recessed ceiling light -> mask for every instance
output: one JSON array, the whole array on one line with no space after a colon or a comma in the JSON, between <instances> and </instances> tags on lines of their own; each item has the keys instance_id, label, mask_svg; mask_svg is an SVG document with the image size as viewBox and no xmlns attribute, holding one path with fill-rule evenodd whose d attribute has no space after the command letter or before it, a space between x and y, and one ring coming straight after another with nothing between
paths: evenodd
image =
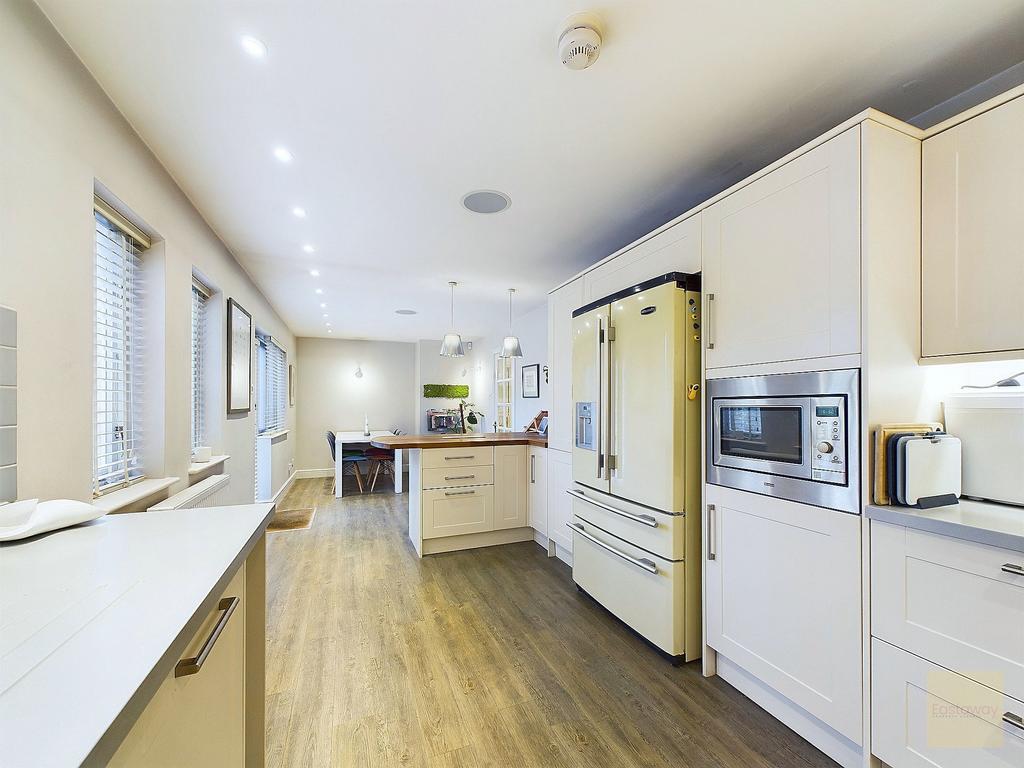
<instances>
[{"instance_id":1,"label":"recessed ceiling light","mask_svg":"<svg viewBox=\"0 0 1024 768\"><path fill-rule=\"evenodd\" d=\"M329 317L330 316L326 313L323 313L322 317L325 319Z\"/></svg>"},{"instance_id":2,"label":"recessed ceiling light","mask_svg":"<svg viewBox=\"0 0 1024 768\"><path fill-rule=\"evenodd\" d=\"M318 269L310 269L309 274L313 277L319 277L320 273Z\"/></svg>"},{"instance_id":3,"label":"recessed ceiling light","mask_svg":"<svg viewBox=\"0 0 1024 768\"><path fill-rule=\"evenodd\" d=\"M333 333L332 329L328 329L327 332L329 333Z\"/></svg>"},{"instance_id":4,"label":"recessed ceiling light","mask_svg":"<svg viewBox=\"0 0 1024 768\"><path fill-rule=\"evenodd\" d=\"M326 327L330 328L332 323L328 322L324 324L326 325Z\"/></svg>"},{"instance_id":5,"label":"recessed ceiling light","mask_svg":"<svg viewBox=\"0 0 1024 768\"><path fill-rule=\"evenodd\" d=\"M315 249L313 245L309 244L305 244L302 246L302 250L307 253L311 253L315 252Z\"/></svg>"},{"instance_id":6,"label":"recessed ceiling light","mask_svg":"<svg viewBox=\"0 0 1024 768\"><path fill-rule=\"evenodd\" d=\"M327 304L325 303L320 303L320 309L321 307L323 309L327 307Z\"/></svg>"},{"instance_id":7,"label":"recessed ceiling light","mask_svg":"<svg viewBox=\"0 0 1024 768\"><path fill-rule=\"evenodd\" d=\"M254 58L262 58L266 56L267 52L267 46L260 40L251 36L246 35L241 37L241 44L244 51Z\"/></svg>"},{"instance_id":8,"label":"recessed ceiling light","mask_svg":"<svg viewBox=\"0 0 1024 768\"><path fill-rule=\"evenodd\" d=\"M293 153L285 147L279 146L274 148L273 153L276 159L283 163L290 163L293 159Z\"/></svg>"},{"instance_id":9,"label":"recessed ceiling light","mask_svg":"<svg viewBox=\"0 0 1024 768\"><path fill-rule=\"evenodd\" d=\"M305 209L299 206L295 206L292 210L293 215L299 218L305 218L307 214Z\"/></svg>"},{"instance_id":10,"label":"recessed ceiling light","mask_svg":"<svg viewBox=\"0 0 1024 768\"><path fill-rule=\"evenodd\" d=\"M416 315L418 311L410 309L399 309L395 310L395 314L402 315Z\"/></svg>"},{"instance_id":11,"label":"recessed ceiling light","mask_svg":"<svg viewBox=\"0 0 1024 768\"><path fill-rule=\"evenodd\" d=\"M483 214L491 214L505 211L511 204L511 199L507 194L492 190L478 190L466 194L462 200L462 205L470 211Z\"/></svg>"},{"instance_id":12,"label":"recessed ceiling light","mask_svg":"<svg viewBox=\"0 0 1024 768\"><path fill-rule=\"evenodd\" d=\"M315 289L315 294L319 295L323 294L323 289L319 288Z\"/></svg>"}]
</instances>

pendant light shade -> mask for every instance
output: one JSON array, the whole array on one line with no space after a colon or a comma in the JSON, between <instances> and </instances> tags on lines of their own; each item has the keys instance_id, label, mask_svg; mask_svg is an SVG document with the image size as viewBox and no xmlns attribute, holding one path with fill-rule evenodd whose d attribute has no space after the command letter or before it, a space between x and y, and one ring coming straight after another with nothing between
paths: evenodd
<instances>
[{"instance_id":1,"label":"pendant light shade","mask_svg":"<svg viewBox=\"0 0 1024 768\"><path fill-rule=\"evenodd\" d=\"M519 358L523 357L521 346L518 337L512 333L512 306L513 296L515 292L514 288L508 289L509 297L509 334L504 338L502 351L499 356L503 358Z\"/></svg>"},{"instance_id":2,"label":"pendant light shade","mask_svg":"<svg viewBox=\"0 0 1024 768\"><path fill-rule=\"evenodd\" d=\"M461 337L454 329L454 292L457 282L451 281L449 283L451 294L450 314L451 330L444 335L440 352L440 356L453 357L463 357L465 353Z\"/></svg>"}]
</instances>

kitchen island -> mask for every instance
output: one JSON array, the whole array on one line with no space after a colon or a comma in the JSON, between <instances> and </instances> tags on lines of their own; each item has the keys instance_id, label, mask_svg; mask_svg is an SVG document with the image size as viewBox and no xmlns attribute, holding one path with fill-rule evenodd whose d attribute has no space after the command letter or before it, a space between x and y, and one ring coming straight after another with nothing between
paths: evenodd
<instances>
[{"instance_id":1,"label":"kitchen island","mask_svg":"<svg viewBox=\"0 0 1024 768\"><path fill-rule=\"evenodd\" d=\"M371 441L375 447L409 451L409 537L419 555L534 540L534 529L530 523L528 498L531 479L531 447L546 447L546 436L535 433L518 432L382 436Z\"/></svg>"},{"instance_id":2,"label":"kitchen island","mask_svg":"<svg viewBox=\"0 0 1024 768\"><path fill-rule=\"evenodd\" d=\"M171 510L106 516L90 523L0 546L0 740L3 766L187 766L264 765L265 532L275 505L254 504L215 508Z\"/></svg>"}]
</instances>

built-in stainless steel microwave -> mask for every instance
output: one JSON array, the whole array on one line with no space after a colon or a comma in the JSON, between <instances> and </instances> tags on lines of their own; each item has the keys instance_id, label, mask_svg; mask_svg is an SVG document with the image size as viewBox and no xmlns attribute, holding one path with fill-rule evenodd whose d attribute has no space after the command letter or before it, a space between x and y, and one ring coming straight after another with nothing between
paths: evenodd
<instances>
[{"instance_id":1,"label":"built-in stainless steel microwave","mask_svg":"<svg viewBox=\"0 0 1024 768\"><path fill-rule=\"evenodd\" d=\"M859 370L846 370L715 379L707 381L707 482L852 513L860 514Z\"/></svg>"}]
</instances>

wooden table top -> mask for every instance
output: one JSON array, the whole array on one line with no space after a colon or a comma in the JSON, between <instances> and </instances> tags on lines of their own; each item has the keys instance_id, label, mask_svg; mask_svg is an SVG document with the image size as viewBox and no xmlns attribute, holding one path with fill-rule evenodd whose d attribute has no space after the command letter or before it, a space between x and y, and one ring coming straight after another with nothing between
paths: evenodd
<instances>
[{"instance_id":1,"label":"wooden table top","mask_svg":"<svg viewBox=\"0 0 1024 768\"><path fill-rule=\"evenodd\" d=\"M471 433L464 435L453 433L421 434L417 435L389 435L373 438L371 443L374 447L390 449L436 448L455 447L513 445L531 445L541 447L547 447L547 437L537 433L509 432L507 433Z\"/></svg>"}]
</instances>

